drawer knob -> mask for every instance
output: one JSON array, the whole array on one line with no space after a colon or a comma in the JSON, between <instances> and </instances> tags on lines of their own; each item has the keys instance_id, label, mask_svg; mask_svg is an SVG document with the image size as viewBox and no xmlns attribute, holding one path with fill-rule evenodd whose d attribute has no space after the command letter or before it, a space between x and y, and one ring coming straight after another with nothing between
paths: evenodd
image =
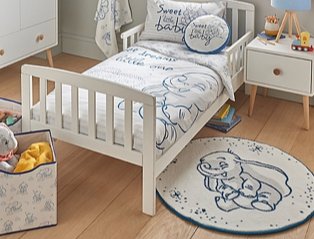
<instances>
[{"instance_id":1,"label":"drawer knob","mask_svg":"<svg viewBox=\"0 0 314 239\"><path fill-rule=\"evenodd\" d=\"M277 76L279 76L281 74L281 70L277 68L276 67L273 71L273 74Z\"/></svg>"},{"instance_id":2,"label":"drawer knob","mask_svg":"<svg viewBox=\"0 0 314 239\"><path fill-rule=\"evenodd\" d=\"M5 53L4 49L0 49L0 56L3 56Z\"/></svg>"},{"instance_id":3,"label":"drawer knob","mask_svg":"<svg viewBox=\"0 0 314 239\"><path fill-rule=\"evenodd\" d=\"M43 40L44 39L44 35L42 34L38 35L36 38L36 42L39 42Z\"/></svg>"}]
</instances>

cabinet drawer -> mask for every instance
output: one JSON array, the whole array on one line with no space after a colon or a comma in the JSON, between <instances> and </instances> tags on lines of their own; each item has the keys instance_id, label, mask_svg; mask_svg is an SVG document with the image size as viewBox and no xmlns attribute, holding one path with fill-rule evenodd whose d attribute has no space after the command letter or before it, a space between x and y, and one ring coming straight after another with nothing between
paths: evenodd
<instances>
[{"instance_id":1,"label":"cabinet drawer","mask_svg":"<svg viewBox=\"0 0 314 239\"><path fill-rule=\"evenodd\" d=\"M57 42L56 41L56 24L55 20L50 21L28 29L25 31L23 31L23 40L20 42L23 42L25 48L28 49L28 52L37 52L52 45Z\"/></svg>"},{"instance_id":2,"label":"cabinet drawer","mask_svg":"<svg viewBox=\"0 0 314 239\"><path fill-rule=\"evenodd\" d=\"M1 37L20 30L20 0L0 0L0 37Z\"/></svg>"},{"instance_id":3,"label":"cabinet drawer","mask_svg":"<svg viewBox=\"0 0 314 239\"><path fill-rule=\"evenodd\" d=\"M0 38L0 68L1 68L11 62L13 62L18 58L23 55L26 54L26 49L22 47L21 42L21 36L20 32L16 32L5 37Z\"/></svg>"},{"instance_id":4,"label":"cabinet drawer","mask_svg":"<svg viewBox=\"0 0 314 239\"><path fill-rule=\"evenodd\" d=\"M11 34L5 37L0 38L0 53L3 52L0 56L0 68L34 54L54 45L57 43L56 36L56 22L57 21L53 20L24 30L23 31Z\"/></svg>"},{"instance_id":5,"label":"cabinet drawer","mask_svg":"<svg viewBox=\"0 0 314 239\"><path fill-rule=\"evenodd\" d=\"M312 70L312 65L310 60L306 60L302 59L284 56L271 54L248 50L247 53L247 77L246 81L249 82L263 85L275 88L279 88L283 90L287 89L286 90L298 93L302 93L311 94L311 86L312 78L311 74Z\"/></svg>"},{"instance_id":6,"label":"cabinet drawer","mask_svg":"<svg viewBox=\"0 0 314 239\"><path fill-rule=\"evenodd\" d=\"M52 19L56 18L56 5L57 7L56 1L58 0L22 0L21 3L21 28L23 29Z\"/></svg>"}]
</instances>

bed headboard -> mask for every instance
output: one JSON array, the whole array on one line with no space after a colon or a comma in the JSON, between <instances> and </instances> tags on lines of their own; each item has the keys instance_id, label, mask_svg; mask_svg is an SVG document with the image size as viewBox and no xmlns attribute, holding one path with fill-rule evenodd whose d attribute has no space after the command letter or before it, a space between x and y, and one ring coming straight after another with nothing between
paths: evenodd
<instances>
[{"instance_id":1,"label":"bed headboard","mask_svg":"<svg viewBox=\"0 0 314 239\"><path fill-rule=\"evenodd\" d=\"M227 21L231 27L232 31L231 44L237 41L242 36L246 33L250 31L254 34L255 14L255 8L253 4L240 1L232 0L226 0L227 5L226 18ZM144 23L133 28L121 33L121 37L123 40L123 50L134 44L139 38L140 34L144 28ZM196 2L206 2L206 0L201 1L197 0L193 1ZM182 0L185 1L192 1L194 0Z\"/></svg>"},{"instance_id":2,"label":"bed headboard","mask_svg":"<svg viewBox=\"0 0 314 239\"><path fill-rule=\"evenodd\" d=\"M231 27L232 31L232 43L233 43L248 31L252 31L253 35L254 35L255 13L255 9L254 5L249 3L238 1L231 0L227 0L227 21Z\"/></svg>"}]
</instances>

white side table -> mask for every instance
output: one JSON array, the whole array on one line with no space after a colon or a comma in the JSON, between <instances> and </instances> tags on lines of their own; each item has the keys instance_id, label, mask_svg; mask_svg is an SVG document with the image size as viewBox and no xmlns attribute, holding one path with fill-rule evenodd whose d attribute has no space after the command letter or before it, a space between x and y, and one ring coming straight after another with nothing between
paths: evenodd
<instances>
[{"instance_id":1,"label":"white side table","mask_svg":"<svg viewBox=\"0 0 314 239\"><path fill-rule=\"evenodd\" d=\"M292 38L286 37L285 39L281 39L275 45L263 43L256 38L246 46L244 82L251 85L250 103L248 113L250 117L253 112L254 104L257 90L257 86L298 94L303 96L303 103L305 123L305 128L309 130L309 96L314 96L314 86L313 82L314 74L313 64L314 60L314 52L307 52L295 51L291 49ZM310 44L314 45L314 39L310 38Z\"/></svg>"}]
</instances>

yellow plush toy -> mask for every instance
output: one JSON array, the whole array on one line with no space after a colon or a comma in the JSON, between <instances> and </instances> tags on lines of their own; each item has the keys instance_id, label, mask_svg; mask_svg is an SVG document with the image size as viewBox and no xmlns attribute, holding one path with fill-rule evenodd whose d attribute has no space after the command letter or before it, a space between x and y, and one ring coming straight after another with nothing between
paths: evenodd
<instances>
[{"instance_id":1,"label":"yellow plush toy","mask_svg":"<svg viewBox=\"0 0 314 239\"><path fill-rule=\"evenodd\" d=\"M32 169L41 164L45 163L52 162L53 158L51 149L49 143L45 142L37 142L39 143L34 143L25 151L21 154L19 161L15 168L14 173L18 173L28 171Z\"/></svg>"}]
</instances>

